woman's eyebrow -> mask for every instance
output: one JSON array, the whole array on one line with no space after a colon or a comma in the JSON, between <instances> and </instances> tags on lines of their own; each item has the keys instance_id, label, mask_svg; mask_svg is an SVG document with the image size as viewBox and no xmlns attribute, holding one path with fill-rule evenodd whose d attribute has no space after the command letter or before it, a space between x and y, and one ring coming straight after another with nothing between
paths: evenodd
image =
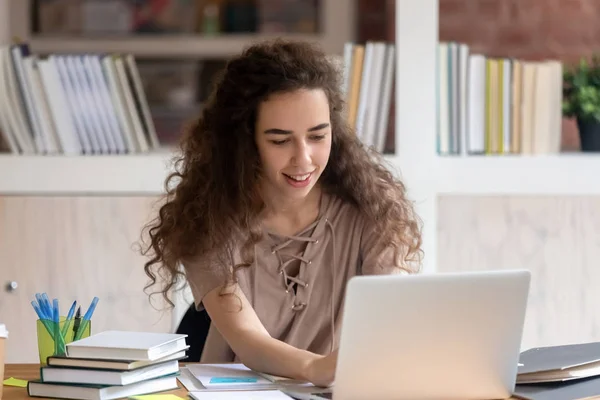
<instances>
[{"instance_id":1,"label":"woman's eyebrow","mask_svg":"<svg viewBox=\"0 0 600 400\"><path fill-rule=\"evenodd\" d=\"M264 131L265 134L273 134L286 135L294 133L292 132L294 131L275 128L271 128ZM329 123L322 123L318 125L310 128L309 127L308 132L310 132L316 131L329 127Z\"/></svg>"},{"instance_id":2,"label":"woman's eyebrow","mask_svg":"<svg viewBox=\"0 0 600 400\"><path fill-rule=\"evenodd\" d=\"M316 131L329 127L329 123L323 123L309 129L308 132Z\"/></svg>"}]
</instances>

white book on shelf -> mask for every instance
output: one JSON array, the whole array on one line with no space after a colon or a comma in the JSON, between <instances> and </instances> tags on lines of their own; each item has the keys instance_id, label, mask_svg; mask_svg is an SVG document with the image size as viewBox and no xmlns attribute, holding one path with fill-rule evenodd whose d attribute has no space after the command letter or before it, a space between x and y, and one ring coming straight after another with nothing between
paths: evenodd
<instances>
[{"instance_id":1,"label":"white book on shelf","mask_svg":"<svg viewBox=\"0 0 600 400\"><path fill-rule=\"evenodd\" d=\"M510 59L502 59L503 66L502 70L503 74L502 86L502 108L503 116L502 114L503 121L502 126L503 130L502 134L503 144L503 153L510 153L512 137L511 120L512 122L512 109L511 105L512 93L512 63Z\"/></svg>"},{"instance_id":2,"label":"white book on shelf","mask_svg":"<svg viewBox=\"0 0 600 400\"><path fill-rule=\"evenodd\" d=\"M141 111L140 112L143 124L145 128L147 141L151 149L157 149L161 146L157 135L156 130L145 93L144 89L134 56L131 54L126 54L124 59L130 79L133 84L133 90L137 99L137 103Z\"/></svg>"},{"instance_id":3,"label":"white book on shelf","mask_svg":"<svg viewBox=\"0 0 600 400\"><path fill-rule=\"evenodd\" d=\"M49 102L51 112L55 122L60 144L64 154L69 155L75 155L82 154L83 150L76 131L71 117L68 110L68 104L58 76L58 73L53 64L47 60L39 60L38 66L40 71L44 87L52 101Z\"/></svg>"},{"instance_id":4,"label":"white book on shelf","mask_svg":"<svg viewBox=\"0 0 600 400\"><path fill-rule=\"evenodd\" d=\"M95 112L97 114L109 147L109 154L118 154L120 149L118 145L116 136L110 122L109 112L106 107L99 84L95 78L95 73L89 65L88 57L86 55L82 55L75 58L76 61L80 69L81 74L89 85L91 97L93 101Z\"/></svg>"},{"instance_id":5,"label":"white book on shelf","mask_svg":"<svg viewBox=\"0 0 600 400\"><path fill-rule=\"evenodd\" d=\"M563 79L563 63L557 60L547 61L550 65L552 78L549 86L551 90L551 113L550 111L551 119L550 124L551 128L549 148L549 153L558 154L561 150L562 126L562 111L563 93L562 89Z\"/></svg>"},{"instance_id":6,"label":"white book on shelf","mask_svg":"<svg viewBox=\"0 0 600 400\"><path fill-rule=\"evenodd\" d=\"M375 42L373 45L371 71L369 77L369 82L368 99L366 105L365 121L362 138L366 146L375 146L376 138L376 128L381 100L381 94L383 79L386 45L382 42Z\"/></svg>"},{"instance_id":7,"label":"white book on shelf","mask_svg":"<svg viewBox=\"0 0 600 400\"><path fill-rule=\"evenodd\" d=\"M136 153L141 151L136 139L132 120L130 115L127 111L127 107L124 94L118 77L114 60L112 55L104 55L101 60L103 69L106 75L107 80L112 101L115 106L115 110L117 114L122 131L123 132L127 150L131 153Z\"/></svg>"},{"instance_id":8,"label":"white book on shelf","mask_svg":"<svg viewBox=\"0 0 600 400\"><path fill-rule=\"evenodd\" d=\"M36 55L28 55L23 58L23 68L25 76L29 83L32 97L32 103L36 109L36 113L39 118L39 124L41 136L39 145L45 154L54 154L61 153L63 150L57 137L55 122L49 107L49 102L53 101L53 98L49 96L41 78L39 68L39 57Z\"/></svg>"},{"instance_id":9,"label":"white book on shelf","mask_svg":"<svg viewBox=\"0 0 600 400\"><path fill-rule=\"evenodd\" d=\"M58 70L64 74L65 82L70 83L74 97L78 103L76 110L84 127L84 132L80 135L88 137L92 154L101 154L108 153L108 144L104 136L90 97L89 90L80 77L79 70L73 59L75 57L68 55L55 55L55 60Z\"/></svg>"},{"instance_id":10,"label":"white book on shelf","mask_svg":"<svg viewBox=\"0 0 600 400\"><path fill-rule=\"evenodd\" d=\"M7 107L6 115L9 123L12 129L13 135L23 154L33 154L36 152L28 122L24 104L21 99L15 74L9 46L0 50L3 54L2 58L4 74L2 78L4 82L7 93L6 103Z\"/></svg>"},{"instance_id":11,"label":"white book on shelf","mask_svg":"<svg viewBox=\"0 0 600 400\"><path fill-rule=\"evenodd\" d=\"M363 64L362 74L360 82L360 89L357 114L356 117L356 132L359 138L364 142L365 134L365 123L367 108L369 97L369 90L371 71L373 60L373 54L374 42L367 42L365 45L365 50Z\"/></svg>"},{"instance_id":12,"label":"white book on shelf","mask_svg":"<svg viewBox=\"0 0 600 400\"><path fill-rule=\"evenodd\" d=\"M348 103L349 99L348 98L351 80L352 68L352 63L354 44L353 42L348 42L344 44L343 61L343 66L342 89L341 87L343 97L345 98Z\"/></svg>"},{"instance_id":13,"label":"white book on shelf","mask_svg":"<svg viewBox=\"0 0 600 400\"><path fill-rule=\"evenodd\" d=\"M460 155L467 155L468 151L467 146L468 124L467 116L468 102L468 89L469 57L470 49L468 45L459 42L458 47L458 89L459 93L458 116L458 151Z\"/></svg>"},{"instance_id":14,"label":"white book on shelf","mask_svg":"<svg viewBox=\"0 0 600 400\"><path fill-rule=\"evenodd\" d=\"M478 54L470 54L468 58L469 65L468 68L467 131L467 138L466 143L468 154L482 154L485 150L486 97L486 59L484 55Z\"/></svg>"},{"instance_id":15,"label":"white book on shelf","mask_svg":"<svg viewBox=\"0 0 600 400\"><path fill-rule=\"evenodd\" d=\"M123 130L122 129L119 122L117 113L115 109L116 104L112 100L109 86L101 65L100 56L96 55L88 55L84 57L86 66L89 70L92 77L95 81L99 97L105 109L111 133L115 141L117 152L122 154L127 153L129 149L127 148Z\"/></svg>"},{"instance_id":16,"label":"white book on shelf","mask_svg":"<svg viewBox=\"0 0 600 400\"><path fill-rule=\"evenodd\" d=\"M27 45L19 44L10 47L10 51L12 62L14 69L14 74L16 78L15 82L19 96L22 101L26 114L27 127L33 136L33 144L36 153L43 153L42 135L39 118L34 105L31 91L30 84L24 72L23 59L29 52Z\"/></svg>"},{"instance_id":17,"label":"white book on shelf","mask_svg":"<svg viewBox=\"0 0 600 400\"><path fill-rule=\"evenodd\" d=\"M449 105L450 125L449 154L458 154L459 148L459 109L460 103L459 80L459 66L458 43L452 42L448 44L449 60L448 59L449 74Z\"/></svg>"},{"instance_id":18,"label":"white book on shelf","mask_svg":"<svg viewBox=\"0 0 600 400\"><path fill-rule=\"evenodd\" d=\"M450 136L451 132L450 119L449 88L450 81L449 72L449 48L448 43L441 42L438 46L438 104L438 126L437 143L439 155L447 155L450 151Z\"/></svg>"},{"instance_id":19,"label":"white book on shelf","mask_svg":"<svg viewBox=\"0 0 600 400\"><path fill-rule=\"evenodd\" d=\"M0 51L0 132L11 153L15 154L19 154L21 150L16 139L16 130L11 121L11 115L12 111L9 102L9 94L7 86L5 82L4 63L5 52Z\"/></svg>"},{"instance_id":20,"label":"white book on shelf","mask_svg":"<svg viewBox=\"0 0 600 400\"><path fill-rule=\"evenodd\" d=\"M382 87L381 104L378 110L375 139L375 146L376 150L382 153L384 151L386 142L389 122L390 111L390 107L394 84L395 70L396 65L395 60L395 44L391 43L386 45L385 64L383 76Z\"/></svg>"},{"instance_id":21,"label":"white book on shelf","mask_svg":"<svg viewBox=\"0 0 600 400\"><path fill-rule=\"evenodd\" d=\"M138 146L141 152L146 152L151 148L145 135L142 120L142 116L137 107L135 101L133 91L128 79L124 60L121 56L116 56L114 60L117 76L121 86L127 108L126 109L129 114L134 130L135 136L137 140Z\"/></svg>"},{"instance_id":22,"label":"white book on shelf","mask_svg":"<svg viewBox=\"0 0 600 400\"><path fill-rule=\"evenodd\" d=\"M68 112L72 118L76 133L82 148L83 154L93 154L96 147L92 143L93 134L86 123L83 113L83 101L79 98L67 69L65 61L62 56L52 55L48 57L48 61L57 72L60 86L63 89L68 106Z\"/></svg>"},{"instance_id":23,"label":"white book on shelf","mask_svg":"<svg viewBox=\"0 0 600 400\"><path fill-rule=\"evenodd\" d=\"M553 110L551 104L553 96L551 87L552 83L552 71L550 65L545 62L538 62L536 65L536 73L534 97L534 116L533 153L538 154L546 154L550 152L550 137L552 130L550 122L554 119L551 113Z\"/></svg>"},{"instance_id":24,"label":"white book on shelf","mask_svg":"<svg viewBox=\"0 0 600 400\"><path fill-rule=\"evenodd\" d=\"M522 93L521 124L520 130L521 132L521 154L533 154L533 145L535 125L535 91L537 70L535 61L523 61L522 77L523 79Z\"/></svg>"}]
</instances>

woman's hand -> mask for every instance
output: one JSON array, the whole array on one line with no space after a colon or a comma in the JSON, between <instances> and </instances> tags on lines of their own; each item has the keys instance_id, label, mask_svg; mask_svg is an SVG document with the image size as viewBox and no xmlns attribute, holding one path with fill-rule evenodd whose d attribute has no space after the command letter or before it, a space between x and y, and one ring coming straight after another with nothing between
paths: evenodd
<instances>
[{"instance_id":1,"label":"woman's hand","mask_svg":"<svg viewBox=\"0 0 600 400\"><path fill-rule=\"evenodd\" d=\"M334 382L338 353L338 349L326 356L321 356L311 361L308 367L307 374L308 380L316 386L325 387L331 386Z\"/></svg>"}]
</instances>

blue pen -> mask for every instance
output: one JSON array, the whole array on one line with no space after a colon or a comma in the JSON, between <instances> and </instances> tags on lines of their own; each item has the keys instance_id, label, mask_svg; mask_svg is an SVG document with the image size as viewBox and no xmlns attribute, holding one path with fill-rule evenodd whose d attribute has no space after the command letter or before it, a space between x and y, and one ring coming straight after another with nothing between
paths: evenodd
<instances>
[{"instance_id":1,"label":"blue pen","mask_svg":"<svg viewBox=\"0 0 600 400\"><path fill-rule=\"evenodd\" d=\"M60 318L59 303L56 297L53 301L53 306L54 328L54 355L60 356L65 354L66 349L65 348L65 341L60 329Z\"/></svg>"},{"instance_id":2,"label":"blue pen","mask_svg":"<svg viewBox=\"0 0 600 400\"><path fill-rule=\"evenodd\" d=\"M67 331L74 314L76 306L76 301L74 301L67 315L66 320L62 329L62 336L66 338Z\"/></svg>"},{"instance_id":3,"label":"blue pen","mask_svg":"<svg viewBox=\"0 0 600 400\"><path fill-rule=\"evenodd\" d=\"M46 293L42 293L42 303L45 309L45 313L47 316L47 317L52 319L53 313L52 307L50 303L50 301Z\"/></svg>"},{"instance_id":4,"label":"blue pen","mask_svg":"<svg viewBox=\"0 0 600 400\"><path fill-rule=\"evenodd\" d=\"M42 323L53 340L54 340L54 333L49 321L46 317L41 309L38 304L34 301L31 302L31 303L35 311L39 318L39 319Z\"/></svg>"},{"instance_id":5,"label":"blue pen","mask_svg":"<svg viewBox=\"0 0 600 400\"><path fill-rule=\"evenodd\" d=\"M81 323L78 330L77 331L73 340L75 341L80 339L88 324L99 300L98 297L94 297L90 306L85 314Z\"/></svg>"},{"instance_id":6,"label":"blue pen","mask_svg":"<svg viewBox=\"0 0 600 400\"><path fill-rule=\"evenodd\" d=\"M37 303L39 308L41 312L41 318L46 319L50 318L49 317L48 314L43 297L42 296L40 293L36 293L35 298L36 296Z\"/></svg>"},{"instance_id":7,"label":"blue pen","mask_svg":"<svg viewBox=\"0 0 600 400\"><path fill-rule=\"evenodd\" d=\"M45 319L45 316L43 312L35 301L32 301L31 303L34 309L34 310L38 316L38 317L40 320Z\"/></svg>"},{"instance_id":8,"label":"blue pen","mask_svg":"<svg viewBox=\"0 0 600 400\"><path fill-rule=\"evenodd\" d=\"M59 307L58 299L54 298L56 299L53 299L53 318L54 322L58 324L60 322Z\"/></svg>"},{"instance_id":9,"label":"blue pen","mask_svg":"<svg viewBox=\"0 0 600 400\"><path fill-rule=\"evenodd\" d=\"M85 314L83 318L85 320L90 320L93 313L99 300L99 298L98 297L94 297L90 306Z\"/></svg>"}]
</instances>

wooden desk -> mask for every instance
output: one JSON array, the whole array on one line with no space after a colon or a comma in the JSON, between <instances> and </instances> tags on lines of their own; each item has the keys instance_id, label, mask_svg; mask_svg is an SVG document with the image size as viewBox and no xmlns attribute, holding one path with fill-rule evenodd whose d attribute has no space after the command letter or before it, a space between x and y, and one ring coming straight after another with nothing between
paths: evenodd
<instances>
[{"instance_id":1,"label":"wooden desk","mask_svg":"<svg viewBox=\"0 0 600 400\"><path fill-rule=\"evenodd\" d=\"M4 379L11 377L27 380L39 379L39 364L7 364L5 367L5 375ZM32 399L28 396L26 388L4 386L2 400L15 400ZM161 392L161 394L166 394L171 393L186 399L188 396L188 392L178 380L179 389L166 392ZM516 397L512 397L506 400L520 400Z\"/></svg>"},{"instance_id":2,"label":"wooden desk","mask_svg":"<svg viewBox=\"0 0 600 400\"><path fill-rule=\"evenodd\" d=\"M7 364L5 367L5 374L4 379L11 377L27 380L32 380L39 379L39 364ZM2 400L16 400L31 399L27 393L27 389L18 387L4 386L3 391ZM183 387L179 381L178 382L180 389L160 393L163 394L171 393L179 396L185 399L188 397L188 391Z\"/></svg>"}]
</instances>

